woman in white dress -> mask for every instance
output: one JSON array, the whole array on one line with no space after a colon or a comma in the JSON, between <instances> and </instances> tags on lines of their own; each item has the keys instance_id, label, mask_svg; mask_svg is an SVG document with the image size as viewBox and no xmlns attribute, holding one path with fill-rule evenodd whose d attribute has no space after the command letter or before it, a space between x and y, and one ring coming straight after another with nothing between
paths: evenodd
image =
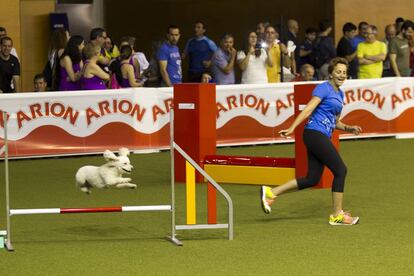
<instances>
[{"instance_id":1,"label":"woman in white dress","mask_svg":"<svg viewBox=\"0 0 414 276\"><path fill-rule=\"evenodd\" d=\"M244 50L238 52L237 57L237 61L242 72L242 77L241 84L253 84L268 83L266 68L266 65L272 66L273 62L271 57L268 53L268 48L261 45L258 41L258 35L253 31L248 33L248 35Z\"/></svg>"}]
</instances>

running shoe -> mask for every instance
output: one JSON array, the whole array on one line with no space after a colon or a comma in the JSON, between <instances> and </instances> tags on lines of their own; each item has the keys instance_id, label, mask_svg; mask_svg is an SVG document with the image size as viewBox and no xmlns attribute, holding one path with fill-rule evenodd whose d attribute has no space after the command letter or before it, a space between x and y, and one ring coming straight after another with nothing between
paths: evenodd
<instances>
[{"instance_id":1,"label":"running shoe","mask_svg":"<svg viewBox=\"0 0 414 276\"><path fill-rule=\"evenodd\" d=\"M270 206L274 201L275 197L271 190L271 188L267 186L262 186L260 190L261 201L261 205L263 210L266 214L269 214L271 212L271 208Z\"/></svg>"},{"instance_id":2,"label":"running shoe","mask_svg":"<svg viewBox=\"0 0 414 276\"><path fill-rule=\"evenodd\" d=\"M350 225L354 225L358 223L359 221L359 217L352 217L351 214L343 211L342 211L336 216L330 215L329 220L329 224L335 226Z\"/></svg>"}]
</instances>

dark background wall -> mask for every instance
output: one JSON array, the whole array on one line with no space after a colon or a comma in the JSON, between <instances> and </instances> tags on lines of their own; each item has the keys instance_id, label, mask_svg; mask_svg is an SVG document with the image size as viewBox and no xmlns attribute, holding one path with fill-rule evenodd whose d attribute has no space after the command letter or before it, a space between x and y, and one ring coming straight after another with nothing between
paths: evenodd
<instances>
[{"instance_id":1,"label":"dark background wall","mask_svg":"<svg viewBox=\"0 0 414 276\"><path fill-rule=\"evenodd\" d=\"M277 1L273 0L203 0L151 0L147 1L119 0L106 0L104 4L105 16L105 24L109 34L116 41L124 35L132 35L137 37L136 48L142 51L149 57L151 50L151 42L157 39L164 39L167 25L174 24L179 26L182 34L179 45L181 51L184 47L185 43L193 34L193 22L198 19L205 22L207 29L207 35L216 42L224 32L231 32L235 37L236 49L241 49L243 45L243 40L248 30L254 30L258 21L269 21L279 25L282 16L285 25L288 18L294 18L298 20L300 25L300 35L301 39L307 26L317 26L320 20L327 18L333 20L333 0L310 0L306 1L292 0Z\"/></svg>"},{"instance_id":2,"label":"dark background wall","mask_svg":"<svg viewBox=\"0 0 414 276\"><path fill-rule=\"evenodd\" d=\"M278 23L282 15L286 24L287 18L294 18L298 20L301 28L299 36L302 40L305 28L309 26L316 26L322 18L335 19L335 39L337 43L342 34L342 25L348 21L358 24L362 19L378 26L379 30L378 38L383 39L383 30L386 24L393 23L396 17L400 16L413 20L414 0L364 0L311 0L306 1L292 0L264 0L260 1L248 0L203 0L135 0L58 0L0 0L0 4L8 9L0 9L0 21L2 26L7 28L14 41L14 46L17 50L22 62L22 83L24 91L31 91L33 74L43 71L45 64L49 38L49 26L48 17L50 12L54 12L56 3L72 3L102 5L105 11L104 20L110 35L117 39L124 35L133 35L138 38L137 47L149 56L151 52L151 42L164 36L166 28L169 24L174 23L180 25L182 32L182 38L179 46L183 48L186 40L193 35L193 20L200 19L207 23L208 36L217 41L221 34L227 31L233 33L236 38L236 48L241 49L243 37L248 30L254 28L257 22L267 20Z\"/></svg>"}]
</instances>

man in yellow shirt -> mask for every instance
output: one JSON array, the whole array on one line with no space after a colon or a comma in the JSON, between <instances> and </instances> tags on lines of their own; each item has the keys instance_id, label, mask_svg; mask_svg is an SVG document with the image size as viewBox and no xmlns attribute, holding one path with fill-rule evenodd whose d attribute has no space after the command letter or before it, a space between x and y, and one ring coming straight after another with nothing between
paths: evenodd
<instances>
[{"instance_id":1,"label":"man in yellow shirt","mask_svg":"<svg viewBox=\"0 0 414 276\"><path fill-rule=\"evenodd\" d=\"M116 58L120 56L120 53L118 48L117 45L114 44L112 40L109 36L105 36L107 37L104 40L103 46L104 52L104 56L109 60L115 59Z\"/></svg>"},{"instance_id":2,"label":"man in yellow shirt","mask_svg":"<svg viewBox=\"0 0 414 276\"><path fill-rule=\"evenodd\" d=\"M278 40L278 34L276 30L273 26L270 25L265 28L266 43L269 50L268 53L272 58L273 62L273 66L266 65L266 69L267 73L268 81L270 83L280 82L281 80L280 75L281 77L281 53L283 53L283 62L285 67L290 67L290 60L288 57L288 52L286 46Z\"/></svg>"},{"instance_id":3,"label":"man in yellow shirt","mask_svg":"<svg viewBox=\"0 0 414 276\"><path fill-rule=\"evenodd\" d=\"M367 28L365 36L366 40L358 45L357 50L357 56L359 64L358 79L377 78L381 78L383 69L383 61L385 60L387 52L387 48L386 44L380 41L376 40L376 28L374 28L371 26Z\"/></svg>"}]
</instances>

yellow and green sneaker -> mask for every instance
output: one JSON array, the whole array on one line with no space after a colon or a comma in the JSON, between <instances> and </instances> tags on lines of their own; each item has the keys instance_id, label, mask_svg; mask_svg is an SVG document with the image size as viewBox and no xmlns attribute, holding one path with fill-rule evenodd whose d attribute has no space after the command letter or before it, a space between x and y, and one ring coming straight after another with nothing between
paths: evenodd
<instances>
[{"instance_id":1,"label":"yellow and green sneaker","mask_svg":"<svg viewBox=\"0 0 414 276\"><path fill-rule=\"evenodd\" d=\"M270 206L274 201L274 200L276 197L272 192L270 187L266 186L262 186L260 190L261 202L261 206L263 210L266 214L269 214L271 212L271 208Z\"/></svg>"},{"instance_id":2,"label":"yellow and green sneaker","mask_svg":"<svg viewBox=\"0 0 414 276\"><path fill-rule=\"evenodd\" d=\"M354 225L358 223L359 221L359 217L352 217L351 214L343 211L341 211L337 216L331 215L330 214L329 220L329 224L335 226L350 225Z\"/></svg>"}]
</instances>

